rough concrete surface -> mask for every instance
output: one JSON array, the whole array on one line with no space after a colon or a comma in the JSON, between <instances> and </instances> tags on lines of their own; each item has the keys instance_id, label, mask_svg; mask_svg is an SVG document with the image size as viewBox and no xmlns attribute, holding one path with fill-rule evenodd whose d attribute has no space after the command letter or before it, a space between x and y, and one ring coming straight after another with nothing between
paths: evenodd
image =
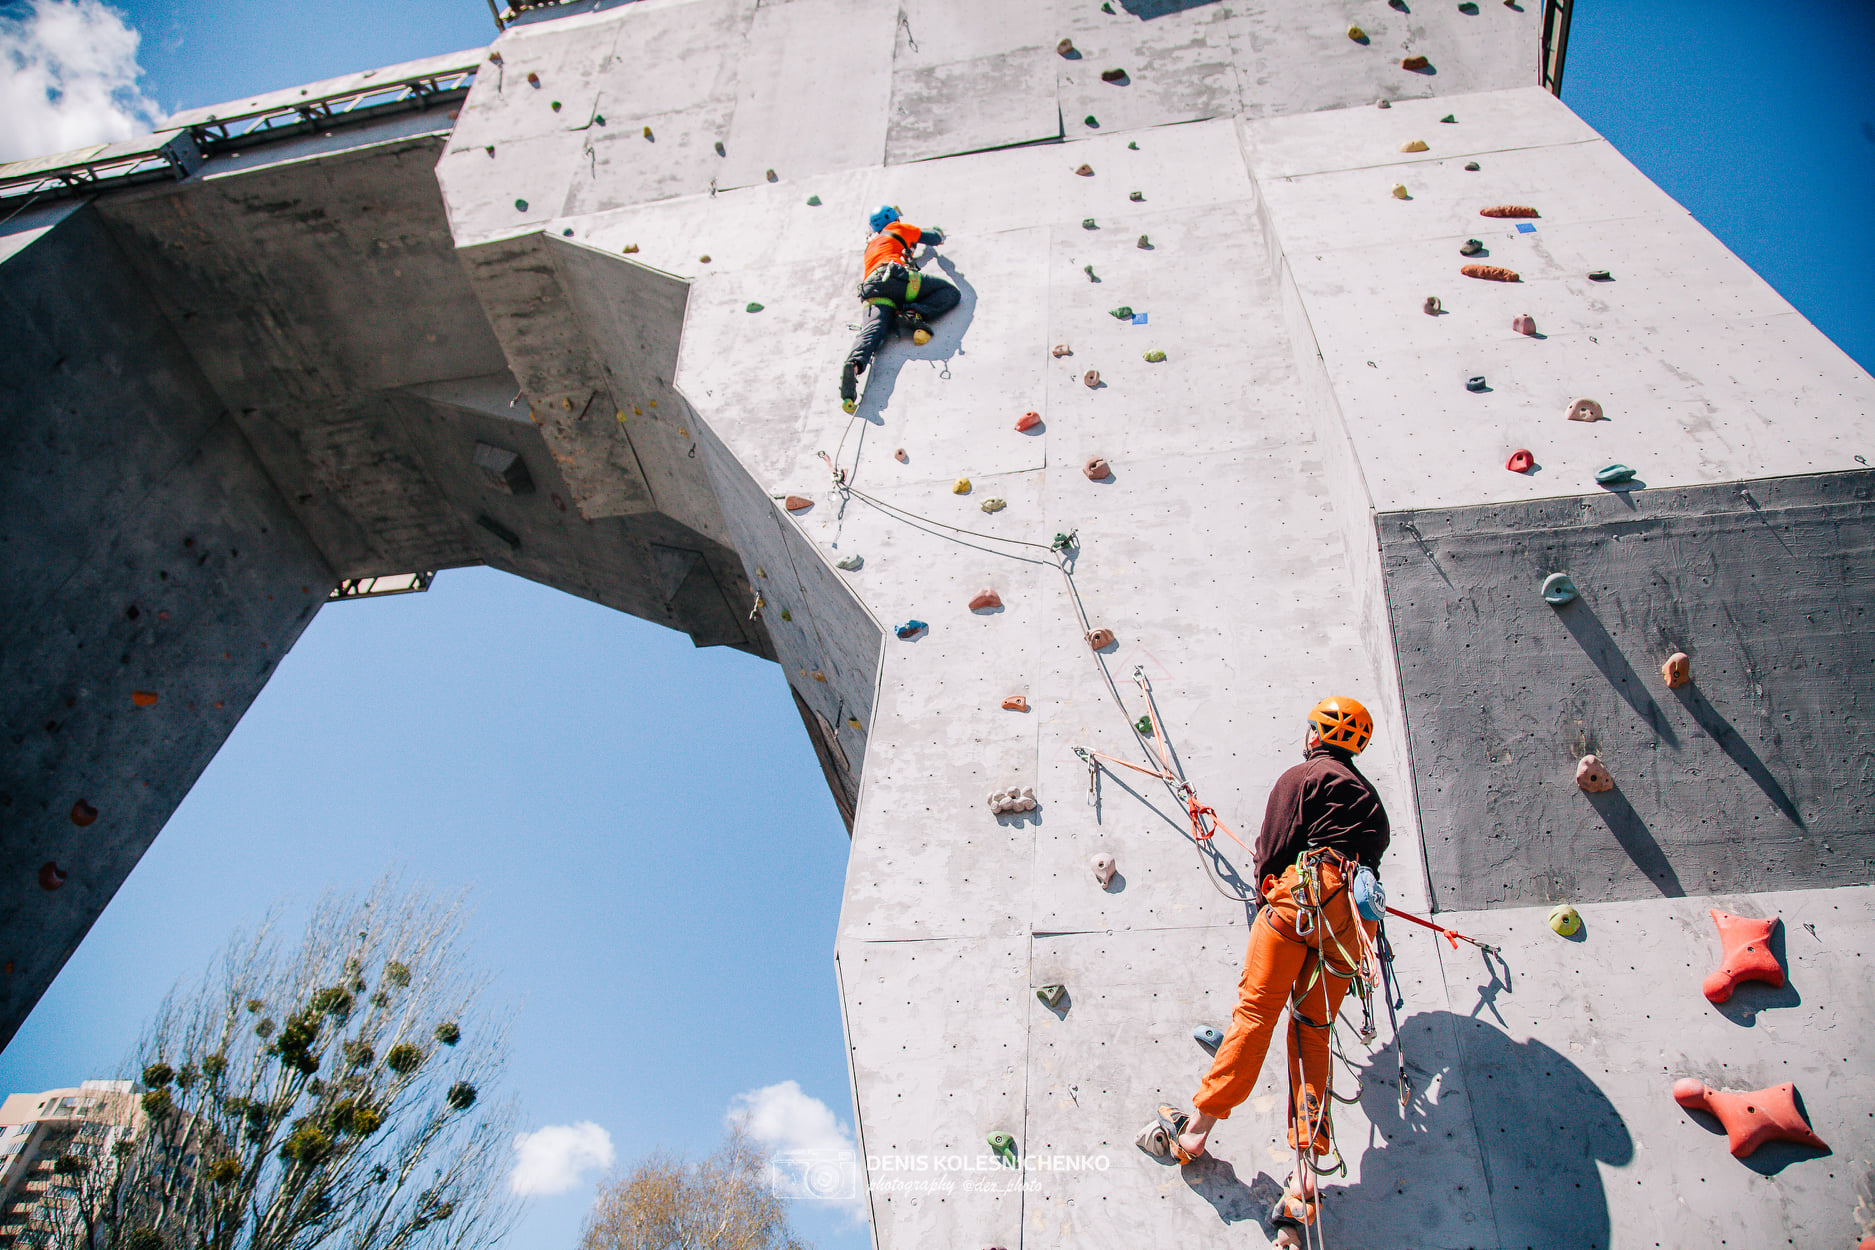
<instances>
[{"instance_id":1,"label":"rough concrete surface","mask_svg":"<svg viewBox=\"0 0 1875 1250\"><path fill-rule=\"evenodd\" d=\"M1180 1170L1130 1144L1159 1101L1186 1102L1209 1061L1191 1029L1228 1021L1244 936L1244 849L1224 835L1199 848L1169 787L1124 769L1090 777L1076 746L1148 763L1135 672L1149 681L1181 774L1246 841L1317 697L1353 694L1380 723L1364 762L1394 818L1385 876L1394 902L1502 946L1499 959L1396 925L1409 1096L1402 1117L1393 1052L1349 1042L1323 1231L1334 1246L1847 1245L1875 1137L1868 1117L1869 785L1860 719L1869 378L1555 99L1533 87L1541 5L1412 6L1177 0L999 6L980 0L643 0L531 10L486 53L453 127L394 118L216 156L194 177L14 219L0 245L0 300L46 342L6 364L47 428L20 426L6 496L9 606L118 622L101 584L125 551L148 567L170 531L109 529L110 484L197 453L203 483L151 515L240 530L267 574L190 590L190 612L229 592L274 646L291 640L273 585L486 562L778 662L853 838L836 954L875 1241L880 1246L1268 1244L1267 1206L1294 1161L1281 1143L1282 1062L1213 1138L1214 1160ZM925 265L962 295L926 345L890 341L849 418L834 389L854 329L864 215L884 202L947 236ZM54 896L17 868L0 943L33 956L8 983L11 1028L181 793L131 812ZM1741 1163L1668 1093L1679 1075L1745 1089L1794 1079L1833 1154L1770 1149ZM1712 1009L1697 988L1718 955L1708 907L1782 917L1789 986ZM78 773L50 758L8 781L7 862L32 867L80 784L124 807L136 773ZM49 633L24 670L8 640L9 724L42 755L63 683L101 689L99 651ZM158 671L237 710L265 676L262 660L212 686L193 622ZM37 505L79 507L63 545L27 554ZM1570 781L1577 745L1607 757L1618 787L1589 797ZM1463 278L1459 245L1475 236L1519 284ZM1559 612L1535 597L1540 573L1570 567L1584 594ZM1669 694L1652 676L1669 643L1693 655L1694 684ZM1551 900L1583 906L1580 941L1548 929ZM988 796L1031 786L1035 811L995 815ZM978 1165L1002 1131L1031 1166ZM1611 494L1593 476L1618 459L1640 480ZM204 751L232 726L232 713L191 724ZM1573 399L1598 398L1608 422L1565 422ZM1477 210L1532 204L1534 231ZM1120 874L1103 890L1087 863L1111 852Z\"/></svg>"}]
</instances>

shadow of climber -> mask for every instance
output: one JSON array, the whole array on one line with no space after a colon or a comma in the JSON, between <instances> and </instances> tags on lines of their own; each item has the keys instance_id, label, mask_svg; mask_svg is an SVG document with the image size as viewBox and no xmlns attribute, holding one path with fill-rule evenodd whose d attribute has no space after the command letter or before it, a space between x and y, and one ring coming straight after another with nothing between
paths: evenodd
<instances>
[{"instance_id":1,"label":"shadow of climber","mask_svg":"<svg viewBox=\"0 0 1875 1250\"><path fill-rule=\"evenodd\" d=\"M1536 1040L1521 1043L1484 1021L1438 1010L1416 1013L1400 1023L1414 1094L1407 1118L1400 1116L1392 1048L1378 1049L1361 1069L1360 1104L1371 1125L1366 1146L1339 1125L1341 1147L1358 1167L1358 1183L1324 1186L1323 1228L1329 1244L1354 1250L1392 1250L1406 1245L1462 1245L1608 1250L1612 1223L1599 1165L1625 1166L1634 1152L1623 1120L1591 1078L1566 1057Z\"/></svg>"}]
</instances>

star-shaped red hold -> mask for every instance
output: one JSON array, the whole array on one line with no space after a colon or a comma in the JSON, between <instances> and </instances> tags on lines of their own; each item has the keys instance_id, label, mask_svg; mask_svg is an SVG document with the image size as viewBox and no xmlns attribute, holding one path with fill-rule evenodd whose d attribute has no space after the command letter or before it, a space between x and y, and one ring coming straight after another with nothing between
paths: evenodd
<instances>
[{"instance_id":1,"label":"star-shaped red hold","mask_svg":"<svg viewBox=\"0 0 1875 1250\"><path fill-rule=\"evenodd\" d=\"M1710 913L1719 931L1724 950L1721 966L1705 978L1702 989L1708 1000L1716 1004L1727 1001L1741 982L1756 980L1780 988L1785 982L1785 972L1770 950L1770 937L1778 921L1777 917L1761 920L1737 916L1714 908Z\"/></svg>"},{"instance_id":2,"label":"star-shaped red hold","mask_svg":"<svg viewBox=\"0 0 1875 1250\"><path fill-rule=\"evenodd\" d=\"M1695 1078L1685 1078L1674 1083L1673 1096L1682 1107L1708 1112L1718 1118L1728 1135L1730 1152L1736 1157L1745 1158L1769 1141L1781 1140L1828 1150L1796 1106L1794 1084L1786 1083L1750 1092L1717 1091Z\"/></svg>"}]
</instances>

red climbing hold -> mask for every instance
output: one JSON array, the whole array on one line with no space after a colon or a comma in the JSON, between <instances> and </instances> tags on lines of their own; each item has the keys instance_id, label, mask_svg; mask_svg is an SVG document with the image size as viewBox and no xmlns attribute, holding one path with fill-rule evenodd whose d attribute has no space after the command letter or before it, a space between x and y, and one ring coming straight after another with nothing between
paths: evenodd
<instances>
[{"instance_id":1,"label":"red climbing hold","mask_svg":"<svg viewBox=\"0 0 1875 1250\"><path fill-rule=\"evenodd\" d=\"M1714 908L1709 912L1718 928L1724 950L1721 966L1705 979L1702 988L1707 999L1715 1004L1728 1001L1738 984L1746 981L1762 981L1774 987L1781 987L1785 982L1785 972L1770 950L1770 937L1778 921L1777 917L1762 920L1740 917Z\"/></svg>"},{"instance_id":2,"label":"red climbing hold","mask_svg":"<svg viewBox=\"0 0 1875 1250\"><path fill-rule=\"evenodd\" d=\"M1024 413L1017 421L1015 427L1018 432L1025 432L1042 423L1038 412L1030 411Z\"/></svg>"},{"instance_id":3,"label":"red climbing hold","mask_svg":"<svg viewBox=\"0 0 1875 1250\"><path fill-rule=\"evenodd\" d=\"M79 798L74 804L70 813L70 818L73 824L82 827L88 826L95 821L99 813L97 809L91 805L83 798Z\"/></svg>"},{"instance_id":4,"label":"red climbing hold","mask_svg":"<svg viewBox=\"0 0 1875 1250\"><path fill-rule=\"evenodd\" d=\"M1116 641L1115 636L1109 629L1099 628L1087 632L1085 637L1092 650L1099 651L1113 645Z\"/></svg>"},{"instance_id":5,"label":"red climbing hold","mask_svg":"<svg viewBox=\"0 0 1875 1250\"><path fill-rule=\"evenodd\" d=\"M1532 207L1517 205L1498 205L1485 208L1480 210L1480 215L1493 218L1538 218L1541 214Z\"/></svg>"},{"instance_id":6,"label":"red climbing hold","mask_svg":"<svg viewBox=\"0 0 1875 1250\"><path fill-rule=\"evenodd\" d=\"M68 872L62 869L54 861L48 861L38 869L38 882L41 888L48 891L53 891L59 889L69 876Z\"/></svg>"},{"instance_id":7,"label":"red climbing hold","mask_svg":"<svg viewBox=\"0 0 1875 1250\"><path fill-rule=\"evenodd\" d=\"M1404 58L1400 61L1400 67L1405 70L1412 71L1423 71L1430 67L1429 58L1423 55L1415 55Z\"/></svg>"},{"instance_id":8,"label":"red climbing hold","mask_svg":"<svg viewBox=\"0 0 1875 1250\"><path fill-rule=\"evenodd\" d=\"M1768 1142L1781 1140L1828 1150L1796 1105L1794 1084L1789 1082L1750 1092L1717 1091L1695 1078L1683 1078L1675 1083L1672 1094L1681 1107L1708 1112L1720 1120L1728 1135L1730 1152L1736 1157L1746 1157Z\"/></svg>"},{"instance_id":9,"label":"red climbing hold","mask_svg":"<svg viewBox=\"0 0 1875 1250\"><path fill-rule=\"evenodd\" d=\"M133 690L131 697L133 704L138 707L149 707L155 705L159 699L158 693L140 690Z\"/></svg>"},{"instance_id":10,"label":"red climbing hold","mask_svg":"<svg viewBox=\"0 0 1875 1250\"><path fill-rule=\"evenodd\" d=\"M784 501L784 507L791 512L805 510L815 505L813 500L797 495L788 495Z\"/></svg>"},{"instance_id":11,"label":"red climbing hold","mask_svg":"<svg viewBox=\"0 0 1875 1250\"><path fill-rule=\"evenodd\" d=\"M1111 470L1107 461L1100 457L1090 457L1084 465L1083 472L1088 479L1095 481L1105 480L1111 476Z\"/></svg>"},{"instance_id":12,"label":"red climbing hold","mask_svg":"<svg viewBox=\"0 0 1875 1250\"><path fill-rule=\"evenodd\" d=\"M1029 711L1029 705L1025 696L1019 695L1014 695L1003 698L1001 705L1003 709L1024 712Z\"/></svg>"},{"instance_id":13,"label":"red climbing hold","mask_svg":"<svg viewBox=\"0 0 1875 1250\"><path fill-rule=\"evenodd\" d=\"M974 612L1003 607L1002 601L996 591L989 588L982 589L969 601L969 609Z\"/></svg>"},{"instance_id":14,"label":"red climbing hold","mask_svg":"<svg viewBox=\"0 0 1875 1250\"><path fill-rule=\"evenodd\" d=\"M1520 276L1516 271L1500 266L1469 264L1461 267L1460 273L1465 276L1487 280L1505 282L1520 282Z\"/></svg>"},{"instance_id":15,"label":"red climbing hold","mask_svg":"<svg viewBox=\"0 0 1875 1250\"><path fill-rule=\"evenodd\" d=\"M1534 320L1529 314L1521 314L1513 319L1512 326L1514 331L1527 336L1534 336L1537 332Z\"/></svg>"},{"instance_id":16,"label":"red climbing hold","mask_svg":"<svg viewBox=\"0 0 1875 1250\"><path fill-rule=\"evenodd\" d=\"M1507 470L1518 473L1528 473L1534 468L1533 454L1528 449L1518 449L1512 453L1506 463Z\"/></svg>"}]
</instances>

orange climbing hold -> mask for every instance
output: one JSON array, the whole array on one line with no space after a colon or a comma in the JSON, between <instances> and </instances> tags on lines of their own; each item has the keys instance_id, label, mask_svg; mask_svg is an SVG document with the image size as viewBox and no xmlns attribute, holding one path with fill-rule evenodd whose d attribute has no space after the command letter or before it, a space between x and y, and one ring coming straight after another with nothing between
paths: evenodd
<instances>
[{"instance_id":1,"label":"orange climbing hold","mask_svg":"<svg viewBox=\"0 0 1875 1250\"><path fill-rule=\"evenodd\" d=\"M1018 432L1025 432L1042 423L1038 412L1030 411L1025 413L1017 421L1015 427Z\"/></svg>"},{"instance_id":2,"label":"orange climbing hold","mask_svg":"<svg viewBox=\"0 0 1875 1250\"><path fill-rule=\"evenodd\" d=\"M814 506L814 501L805 497L794 495L788 495L784 501L784 507L791 512L804 510Z\"/></svg>"},{"instance_id":3,"label":"orange climbing hold","mask_svg":"<svg viewBox=\"0 0 1875 1250\"><path fill-rule=\"evenodd\" d=\"M1762 920L1740 917L1715 908L1709 911L1718 929L1725 954L1719 968L1705 978L1702 989L1708 1000L1716 1004L1727 1001L1741 982L1760 981L1779 988L1785 984L1785 972L1770 950L1770 938L1778 922L1777 917Z\"/></svg>"},{"instance_id":4,"label":"orange climbing hold","mask_svg":"<svg viewBox=\"0 0 1875 1250\"><path fill-rule=\"evenodd\" d=\"M1661 666L1662 675L1669 688L1677 688L1690 682L1690 657L1682 652L1675 652Z\"/></svg>"},{"instance_id":5,"label":"orange climbing hold","mask_svg":"<svg viewBox=\"0 0 1875 1250\"><path fill-rule=\"evenodd\" d=\"M1051 353L1053 357L1058 358L1072 355L1071 347L1066 343L1054 345Z\"/></svg>"},{"instance_id":6,"label":"orange climbing hold","mask_svg":"<svg viewBox=\"0 0 1875 1250\"><path fill-rule=\"evenodd\" d=\"M1029 712L1029 705L1025 696L1019 695L1013 695L1004 698L1001 705L1004 710L1012 710L1022 712Z\"/></svg>"},{"instance_id":7,"label":"orange climbing hold","mask_svg":"<svg viewBox=\"0 0 1875 1250\"><path fill-rule=\"evenodd\" d=\"M1528 449L1519 449L1514 451L1507 461L1505 467L1510 471L1518 473L1529 473L1535 465L1533 455Z\"/></svg>"},{"instance_id":8,"label":"orange climbing hold","mask_svg":"<svg viewBox=\"0 0 1875 1250\"><path fill-rule=\"evenodd\" d=\"M1405 70L1412 71L1420 71L1429 68L1429 58L1423 55L1415 55L1404 58L1400 61L1400 67Z\"/></svg>"},{"instance_id":9,"label":"orange climbing hold","mask_svg":"<svg viewBox=\"0 0 1875 1250\"><path fill-rule=\"evenodd\" d=\"M1104 480L1111 476L1111 470L1109 464L1104 458L1096 456L1088 459L1084 465L1083 472L1088 479L1095 481Z\"/></svg>"},{"instance_id":10,"label":"orange climbing hold","mask_svg":"<svg viewBox=\"0 0 1875 1250\"><path fill-rule=\"evenodd\" d=\"M138 707L149 707L155 705L159 700L158 693L140 690L133 690L131 697L133 704Z\"/></svg>"},{"instance_id":11,"label":"orange climbing hold","mask_svg":"<svg viewBox=\"0 0 1875 1250\"><path fill-rule=\"evenodd\" d=\"M995 589L986 588L979 591L969 602L970 611L982 611L1002 607L1003 603Z\"/></svg>"},{"instance_id":12,"label":"orange climbing hold","mask_svg":"<svg viewBox=\"0 0 1875 1250\"><path fill-rule=\"evenodd\" d=\"M1470 264L1461 267L1460 273L1468 277L1501 282L1521 282L1519 272L1499 266Z\"/></svg>"},{"instance_id":13,"label":"orange climbing hold","mask_svg":"<svg viewBox=\"0 0 1875 1250\"><path fill-rule=\"evenodd\" d=\"M1591 754L1583 756L1579 761L1575 776L1578 786L1586 792L1593 793L1607 792L1614 788L1614 783L1609 772L1597 756Z\"/></svg>"},{"instance_id":14,"label":"orange climbing hold","mask_svg":"<svg viewBox=\"0 0 1875 1250\"><path fill-rule=\"evenodd\" d=\"M1820 1149L1829 1149L1817 1135L1796 1105L1794 1084L1789 1082L1750 1092L1717 1091L1696 1078L1682 1078L1672 1088L1675 1101L1685 1108L1715 1115L1727 1132L1730 1152L1742 1159L1771 1141L1787 1141Z\"/></svg>"},{"instance_id":15,"label":"orange climbing hold","mask_svg":"<svg viewBox=\"0 0 1875 1250\"><path fill-rule=\"evenodd\" d=\"M1092 650L1099 651L1113 645L1116 641L1115 636L1109 629L1099 628L1087 632L1085 637Z\"/></svg>"},{"instance_id":16,"label":"orange climbing hold","mask_svg":"<svg viewBox=\"0 0 1875 1250\"><path fill-rule=\"evenodd\" d=\"M75 802L70 812L70 818L73 824L82 827L88 826L96 820L99 814L98 809L91 805L83 798L79 798Z\"/></svg>"},{"instance_id":17,"label":"orange climbing hold","mask_svg":"<svg viewBox=\"0 0 1875 1250\"><path fill-rule=\"evenodd\" d=\"M1098 371L1089 369L1084 375L1082 380L1085 385L1090 388L1097 388L1100 384L1100 376Z\"/></svg>"},{"instance_id":18,"label":"orange climbing hold","mask_svg":"<svg viewBox=\"0 0 1875 1250\"><path fill-rule=\"evenodd\" d=\"M1538 218L1541 214L1532 207L1517 205L1498 205L1485 208L1480 210L1480 215L1493 218Z\"/></svg>"},{"instance_id":19,"label":"orange climbing hold","mask_svg":"<svg viewBox=\"0 0 1875 1250\"><path fill-rule=\"evenodd\" d=\"M69 873L61 868L53 861L48 861L38 869L38 882L41 888L48 891L58 890L68 878Z\"/></svg>"}]
</instances>

